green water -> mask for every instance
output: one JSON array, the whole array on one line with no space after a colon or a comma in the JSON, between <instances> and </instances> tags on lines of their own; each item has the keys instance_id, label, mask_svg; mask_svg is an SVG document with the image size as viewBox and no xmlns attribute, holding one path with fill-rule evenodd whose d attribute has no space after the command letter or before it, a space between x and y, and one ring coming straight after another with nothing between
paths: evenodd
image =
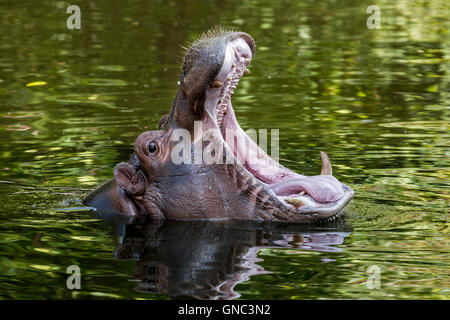
<instances>
[{"instance_id":1,"label":"green water","mask_svg":"<svg viewBox=\"0 0 450 320\"><path fill-rule=\"evenodd\" d=\"M450 171L449 167L450 47L450 5L447 0L425 1L376 1L381 9L381 29L371 30L366 27L368 1L76 1L82 12L82 30L66 29L68 1L0 1L0 299L126 298L131 299L166 299L172 297L282 299L450 299L449 206ZM169 111L179 76L183 49L206 29L218 25L251 33L257 46L250 74L241 80L232 100L238 119L245 129L280 129L280 162L292 169L311 176L320 172L319 150L328 152L337 178L355 189L355 198L339 223L316 227L218 223L149 222L127 226L126 217L97 217L80 204L84 194L110 178L115 164L128 159L135 138L143 131L156 128L159 118ZM80 266L82 290L69 290L66 286L68 265ZM371 265L380 270L379 288L370 289L366 282Z\"/></svg>"}]
</instances>

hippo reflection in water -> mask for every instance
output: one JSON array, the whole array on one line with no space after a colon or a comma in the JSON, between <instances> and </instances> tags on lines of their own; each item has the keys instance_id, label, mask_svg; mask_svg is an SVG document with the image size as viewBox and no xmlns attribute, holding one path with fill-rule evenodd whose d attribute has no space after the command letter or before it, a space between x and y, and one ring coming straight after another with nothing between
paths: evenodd
<instances>
[{"instance_id":1,"label":"hippo reflection in water","mask_svg":"<svg viewBox=\"0 0 450 320\"><path fill-rule=\"evenodd\" d=\"M351 232L351 228L343 221L319 227L297 224L260 221L182 221L149 219L145 216L141 216L130 224L131 217L127 218L123 215L103 214L99 213L106 223L113 226L120 240L113 253L116 259L135 260L134 273L135 286L134 290L141 293L166 294L173 298L214 299L232 299L241 296L234 288L240 283L246 281L252 276L271 273L270 267L265 271L257 255L261 249L272 248L277 249L288 248L297 250L318 252L321 256L304 254L301 259L308 267L313 263L334 263L332 258L338 259L342 250L339 246ZM316 273L311 274L311 268L287 265L282 268L287 272L296 270L287 277L295 277L295 281L308 282L311 277L318 278ZM307 286L297 289L296 294L308 294L311 289ZM335 278L340 271L331 272L336 267L330 266L326 274ZM325 276L322 280L315 279L314 283L326 283L330 280ZM279 274L275 277L284 277Z\"/></svg>"},{"instance_id":2,"label":"hippo reflection in water","mask_svg":"<svg viewBox=\"0 0 450 320\"><path fill-rule=\"evenodd\" d=\"M255 43L247 33L215 31L206 33L189 48L184 59L179 88L169 114L160 120L159 130L144 132L136 140L134 153L128 162L118 164L114 170L114 178L87 196L84 203L99 210L116 211L135 215L141 213L157 218L172 219L227 219L266 220L308 223L333 219L338 215L353 196L353 190L333 177L331 164L326 154L321 151L322 173L316 176L304 176L282 166L261 149L239 126L231 102L231 97L241 77L248 72L247 67L255 54ZM172 156L179 152L180 139L173 139L181 130L188 132L190 140L187 159L192 161L175 163ZM196 149L212 151L214 161L209 163L196 162ZM201 129L198 133L199 122Z\"/></svg>"}]
</instances>

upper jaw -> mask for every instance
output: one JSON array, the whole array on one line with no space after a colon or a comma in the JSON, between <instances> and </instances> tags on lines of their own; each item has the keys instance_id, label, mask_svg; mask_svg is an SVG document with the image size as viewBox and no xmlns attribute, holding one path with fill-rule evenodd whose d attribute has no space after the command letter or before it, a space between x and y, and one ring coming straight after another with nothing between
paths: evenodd
<instances>
[{"instance_id":1,"label":"upper jaw","mask_svg":"<svg viewBox=\"0 0 450 320\"><path fill-rule=\"evenodd\" d=\"M227 42L225 49L225 55L223 63L221 69L217 75L215 80L225 82L227 78L232 71L234 67L238 67L242 73L240 75L241 77L245 68L251 61L253 57L253 54L249 45L243 38L237 38Z\"/></svg>"},{"instance_id":2,"label":"upper jaw","mask_svg":"<svg viewBox=\"0 0 450 320\"><path fill-rule=\"evenodd\" d=\"M206 91L204 124L206 124L205 129L215 128L220 129L222 140L235 156L237 161L237 165L241 165L251 174L280 201L280 205L289 211L310 216L317 220L333 217L348 203L353 196L353 190L340 182L331 175L331 165L326 154L322 152L322 158L326 167L320 176L307 177L287 169L274 160L263 151L260 163L247 163L245 159L240 159L238 155L244 151L237 147L233 148L225 142L227 129L233 129L243 136L246 143L252 144L251 138L241 129L234 115L234 111L231 104L231 97L241 77L246 73L248 64L253 60L254 46L253 40L249 41L242 36L229 39L225 47L225 54L222 66L211 85ZM271 173L265 175L260 172L261 168Z\"/></svg>"},{"instance_id":3,"label":"upper jaw","mask_svg":"<svg viewBox=\"0 0 450 320\"><path fill-rule=\"evenodd\" d=\"M237 65L242 62L248 64L253 56L255 49L255 45L253 40L249 35L239 32L230 32L219 29L207 32L191 45L185 55L183 62L183 68L179 82L180 86L174 101L169 118L170 123L176 124L177 126L192 130L194 121L199 120L204 118L207 112L215 119L215 113L212 106L208 108L212 104L217 103L220 93L219 87L210 87L216 81L224 84L233 64L234 59Z\"/></svg>"}]
</instances>

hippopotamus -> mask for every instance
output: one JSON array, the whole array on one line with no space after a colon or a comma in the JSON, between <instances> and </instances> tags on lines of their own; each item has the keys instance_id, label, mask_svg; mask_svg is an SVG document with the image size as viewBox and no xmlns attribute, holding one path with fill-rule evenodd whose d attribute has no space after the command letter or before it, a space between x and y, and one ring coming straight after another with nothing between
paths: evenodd
<instances>
[{"instance_id":1,"label":"hippopotamus","mask_svg":"<svg viewBox=\"0 0 450 320\"><path fill-rule=\"evenodd\" d=\"M321 152L322 168L320 175L306 176L286 168L260 148L240 126L236 118L231 99L240 79L249 72L248 67L255 53L255 43L251 36L245 33L219 30L207 32L187 49L184 59L178 88L169 114L162 117L157 130L144 132L137 137L134 146L134 152L127 162L119 163L114 169L114 178L88 195L83 202L99 210L115 211L131 215L146 214L154 218L169 219L230 219L263 220L304 223L332 220L338 216L354 194L351 188L337 180L333 175L330 161L326 153Z\"/></svg>"},{"instance_id":2,"label":"hippopotamus","mask_svg":"<svg viewBox=\"0 0 450 320\"><path fill-rule=\"evenodd\" d=\"M114 249L114 258L121 260L135 260L133 276L136 281L134 290L143 293L161 293L176 299L187 299L218 300L239 298L240 294L236 287L240 283L248 280L251 276L271 273L270 266L268 271L259 262L258 256L262 249L296 249L321 253L322 262L326 262L324 253L340 252L344 249L339 247L352 232L351 226L340 222L329 224L325 230L321 227L316 229L308 225L263 221L259 222L242 220L212 221L186 221L152 219L140 214L138 221L129 224L124 221L104 221L112 226L113 234L120 238ZM298 272L297 277L304 273L309 275L309 269L292 265L286 266L285 273L294 270ZM331 277L336 277L336 273L331 273ZM340 268L338 273L346 271ZM129 283L129 278L123 280Z\"/></svg>"}]
</instances>

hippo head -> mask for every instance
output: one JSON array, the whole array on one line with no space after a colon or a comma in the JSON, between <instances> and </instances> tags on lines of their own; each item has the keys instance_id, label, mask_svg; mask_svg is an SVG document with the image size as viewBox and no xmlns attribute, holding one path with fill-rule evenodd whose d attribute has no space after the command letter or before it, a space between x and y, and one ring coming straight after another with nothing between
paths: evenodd
<instances>
[{"instance_id":1,"label":"hippo head","mask_svg":"<svg viewBox=\"0 0 450 320\"><path fill-rule=\"evenodd\" d=\"M273 159L256 144L238 124L231 102L231 97L241 77L249 72L247 68L255 53L255 43L249 35L241 32L214 31L206 33L189 48L185 56L178 90L169 115L161 118L159 130L142 133L135 142L135 164L123 163L116 166L114 173L116 182L137 207L137 211L157 217L175 219L209 219L214 218L261 219L307 223L336 217L353 196L353 190L333 177L330 161L325 153L321 152L322 172L316 176L305 176L289 170Z\"/></svg>"}]
</instances>

